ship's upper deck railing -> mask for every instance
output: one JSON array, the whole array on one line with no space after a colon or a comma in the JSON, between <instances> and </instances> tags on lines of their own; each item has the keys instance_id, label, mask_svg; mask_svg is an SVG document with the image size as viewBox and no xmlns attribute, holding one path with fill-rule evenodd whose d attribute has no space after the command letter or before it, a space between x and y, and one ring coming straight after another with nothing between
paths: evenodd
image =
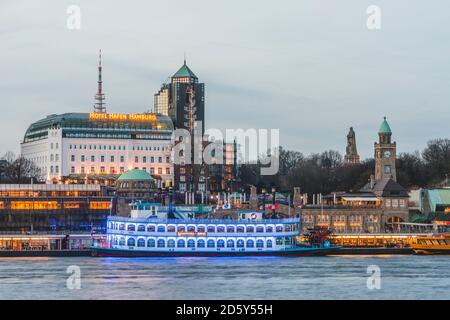
<instances>
[{"instance_id":1,"label":"ship's upper deck railing","mask_svg":"<svg viewBox=\"0 0 450 320\"><path fill-rule=\"evenodd\" d=\"M109 216L108 221L124 222L141 223L154 223L177 224L276 224L297 223L301 222L299 218L292 218L270 219L255 220L239 219L195 219L189 220L181 219L170 219L148 218L133 218L127 217Z\"/></svg>"}]
</instances>

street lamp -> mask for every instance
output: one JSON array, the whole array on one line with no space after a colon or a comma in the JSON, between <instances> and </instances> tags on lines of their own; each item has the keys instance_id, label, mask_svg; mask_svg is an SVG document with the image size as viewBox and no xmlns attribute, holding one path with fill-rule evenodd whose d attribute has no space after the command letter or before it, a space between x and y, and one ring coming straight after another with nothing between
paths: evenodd
<instances>
[{"instance_id":1,"label":"street lamp","mask_svg":"<svg viewBox=\"0 0 450 320\"><path fill-rule=\"evenodd\" d=\"M275 187L272 187L272 218L274 218L276 214L275 205L276 191Z\"/></svg>"},{"instance_id":2,"label":"street lamp","mask_svg":"<svg viewBox=\"0 0 450 320\"><path fill-rule=\"evenodd\" d=\"M261 193L262 191L263 199L263 216L265 219L265 203L266 193L266 189L264 188L262 188Z\"/></svg>"}]
</instances>

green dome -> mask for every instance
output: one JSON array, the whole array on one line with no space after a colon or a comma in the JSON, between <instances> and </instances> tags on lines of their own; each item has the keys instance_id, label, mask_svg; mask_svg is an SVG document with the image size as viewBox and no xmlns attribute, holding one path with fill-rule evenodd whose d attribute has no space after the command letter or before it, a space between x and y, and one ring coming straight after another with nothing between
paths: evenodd
<instances>
[{"instance_id":1,"label":"green dome","mask_svg":"<svg viewBox=\"0 0 450 320\"><path fill-rule=\"evenodd\" d=\"M143 170L139 169L135 169L133 170L124 172L118 179L120 181L150 181L154 180L152 176L150 174Z\"/></svg>"},{"instance_id":2,"label":"green dome","mask_svg":"<svg viewBox=\"0 0 450 320\"><path fill-rule=\"evenodd\" d=\"M384 119L381 125L378 133L381 134L391 134L392 132L390 127L386 119L386 117L384 117Z\"/></svg>"}]
</instances>

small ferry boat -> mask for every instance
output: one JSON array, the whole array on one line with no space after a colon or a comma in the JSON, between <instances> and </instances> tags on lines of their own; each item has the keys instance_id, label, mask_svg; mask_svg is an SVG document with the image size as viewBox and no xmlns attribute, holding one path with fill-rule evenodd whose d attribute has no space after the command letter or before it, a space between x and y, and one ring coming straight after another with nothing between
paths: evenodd
<instances>
[{"instance_id":1,"label":"small ferry boat","mask_svg":"<svg viewBox=\"0 0 450 320\"><path fill-rule=\"evenodd\" d=\"M410 246L416 254L450 254L450 234L439 234L437 235L418 236L414 239Z\"/></svg>"},{"instance_id":2,"label":"small ferry boat","mask_svg":"<svg viewBox=\"0 0 450 320\"><path fill-rule=\"evenodd\" d=\"M297 246L296 238L300 232L300 218L263 219L261 212L241 212L238 219L190 219L191 215L175 208L163 207L155 203L148 203L136 202L131 204L131 217L109 216L107 222L107 234L105 242L99 243L92 248L93 256L118 256L134 257L157 256L292 256L325 255L334 252L340 248L332 246L328 240L319 244Z\"/></svg>"}]
</instances>

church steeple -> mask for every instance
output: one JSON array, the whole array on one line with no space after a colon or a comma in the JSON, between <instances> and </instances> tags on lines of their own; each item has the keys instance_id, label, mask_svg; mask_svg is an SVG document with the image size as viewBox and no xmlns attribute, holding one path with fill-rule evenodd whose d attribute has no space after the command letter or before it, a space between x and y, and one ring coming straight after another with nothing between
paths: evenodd
<instances>
[{"instance_id":1,"label":"church steeple","mask_svg":"<svg viewBox=\"0 0 450 320\"><path fill-rule=\"evenodd\" d=\"M101 53L101 48L99 51L98 76L98 90L95 96L94 112L99 113L106 113L106 107L104 102L105 98L105 94L102 91L102 74Z\"/></svg>"}]
</instances>

